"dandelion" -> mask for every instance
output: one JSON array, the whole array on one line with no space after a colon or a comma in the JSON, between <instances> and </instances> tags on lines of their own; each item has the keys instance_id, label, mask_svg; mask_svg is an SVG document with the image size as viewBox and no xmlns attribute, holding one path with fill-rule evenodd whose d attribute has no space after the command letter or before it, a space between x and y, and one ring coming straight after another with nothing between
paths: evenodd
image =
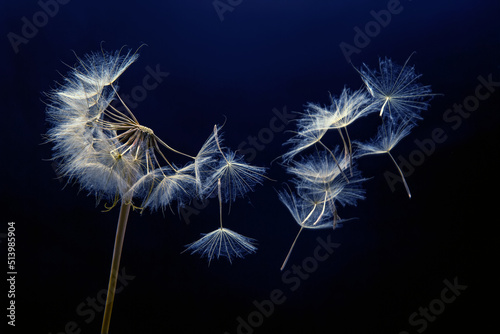
<instances>
[{"instance_id":1,"label":"dandelion","mask_svg":"<svg viewBox=\"0 0 500 334\"><path fill-rule=\"evenodd\" d=\"M243 156L239 156L234 152L222 149L221 144L219 139L217 126L214 126L214 137L220 156L219 162L216 167L211 176L206 182L206 192L210 195L221 182L222 192L222 198L224 202L232 202L238 197L242 197L248 192L252 190L256 184L262 184L265 172L265 168L252 166L244 162Z\"/></svg>"},{"instance_id":2,"label":"dandelion","mask_svg":"<svg viewBox=\"0 0 500 334\"><path fill-rule=\"evenodd\" d=\"M298 130L296 131L294 136L283 144L293 146L282 156L283 161L287 162L301 152L317 143L321 143L321 140L327 132L329 128L329 121L330 113L328 109L313 103L306 104L306 113L301 118L297 120L297 126Z\"/></svg>"},{"instance_id":3,"label":"dandelion","mask_svg":"<svg viewBox=\"0 0 500 334\"><path fill-rule=\"evenodd\" d=\"M378 131L376 136L366 143L356 142L359 149L359 156L362 156L376 154L382 154L387 153L399 171L409 198L411 198L411 194L403 173L390 152L400 141L410 133L415 124L408 120L401 120L396 121L388 121L379 126Z\"/></svg>"},{"instance_id":4,"label":"dandelion","mask_svg":"<svg viewBox=\"0 0 500 334\"><path fill-rule=\"evenodd\" d=\"M298 130L295 136L285 143L293 145L292 149L283 155L284 160L288 161L302 151L315 144L319 144L325 149L329 151L329 149L322 141L323 136L330 130L337 129L344 145L345 155L350 157L350 163L352 166L352 147L350 138L346 127L358 119L369 114L374 111L372 99L368 93L360 90L352 92L345 87L338 99L330 95L331 103L330 107L323 107L314 103L308 103L306 107L307 114L298 120ZM331 156L335 159L335 155L331 152ZM340 171L342 168L337 163ZM341 131L344 130L345 135Z\"/></svg>"},{"instance_id":5,"label":"dandelion","mask_svg":"<svg viewBox=\"0 0 500 334\"><path fill-rule=\"evenodd\" d=\"M173 148L158 137L152 129L141 124L124 102L118 93L117 80L139 55L129 52L122 54L121 50L114 53L92 53L83 57L75 67L70 70L60 87L48 94L47 116L51 126L47 133L47 140L53 143L53 159L58 162L58 172L70 182L79 183L81 188L96 196L98 202L102 199L112 201L111 209L120 202L120 209L101 333L108 333L124 237L131 207L150 210L164 209L175 201L180 208L196 197L205 198L212 193L215 179L219 186L219 200L232 201L250 191L257 184L261 184L265 169L246 164L241 157L221 146L217 126L196 156L189 155ZM223 227L221 218L221 228L211 233L194 245L199 249L206 249L210 260L213 256L240 257L256 250L252 240ZM180 167L168 158L165 152L186 157L191 160ZM112 105L112 101L119 101L123 108L117 108ZM134 201L141 203L141 207L134 206ZM221 181L225 196L221 196Z\"/></svg>"},{"instance_id":6,"label":"dandelion","mask_svg":"<svg viewBox=\"0 0 500 334\"><path fill-rule=\"evenodd\" d=\"M352 93L347 89L345 87L338 99L332 98L332 104L331 109L334 116L329 126L329 129L337 129L344 145L345 154L350 157L349 161L350 165L351 175L352 177L352 157L353 155L352 146L349 134L346 127L348 126L358 119L367 115L374 111L373 102L369 95L364 91L359 90ZM343 128L347 139L347 143L342 133Z\"/></svg>"},{"instance_id":7,"label":"dandelion","mask_svg":"<svg viewBox=\"0 0 500 334\"><path fill-rule=\"evenodd\" d=\"M202 198L206 197L212 193L208 189L207 184L214 170L216 169L218 161L216 157L220 154L219 146L221 145L222 140L221 136L218 136L220 127L215 126L209 137L203 145L196 156L194 163L196 186L199 197Z\"/></svg>"},{"instance_id":8,"label":"dandelion","mask_svg":"<svg viewBox=\"0 0 500 334\"><path fill-rule=\"evenodd\" d=\"M327 193L321 200L304 199L296 196L290 191L277 192L280 200L285 205L300 228L280 269L283 270L287 263L300 234L304 228L309 229L324 229L332 226L331 220L332 211L327 208Z\"/></svg>"},{"instance_id":9,"label":"dandelion","mask_svg":"<svg viewBox=\"0 0 500 334\"><path fill-rule=\"evenodd\" d=\"M338 206L357 205L358 200L365 199L365 193L361 186L364 180L353 161L364 155L387 153L398 169L409 197L411 193L401 170L391 154L391 150L407 135L416 124L422 110L426 110L432 97L430 86L424 86L417 81L422 76L416 74L414 68L408 65L409 57L403 66L395 65L391 59L386 58L379 61L379 70L371 70L364 63L361 69L357 69L367 89L354 91L344 88L338 97L330 96L331 103L328 107L313 103L307 103L305 112L297 121L297 129L292 137L285 143L292 146L282 157L288 172L294 176L295 195L292 190L279 192L278 196L290 212L300 228L281 268L284 268L303 229L320 229L330 227L337 228L341 220L338 213ZM359 119L372 113L377 111L381 117L382 123L378 130L377 136L366 143L352 142L347 127ZM324 138L327 132L337 129L343 144L343 157L338 146L330 147ZM298 155L311 147L316 147L316 153L299 160L292 160ZM349 167L350 173L349 179L345 172ZM353 151L353 143L357 150Z\"/></svg>"},{"instance_id":10,"label":"dandelion","mask_svg":"<svg viewBox=\"0 0 500 334\"><path fill-rule=\"evenodd\" d=\"M219 134L219 127L215 125L212 134L207 140L198 154L196 159L202 159L199 165L195 165L198 187L204 188L202 196L209 197L216 189L219 201L220 228L206 234L202 234L202 238L188 245L185 251L189 251L193 254L197 253L207 258L210 264L213 258L225 257L232 263L232 258L241 258L256 251L255 240L244 236L224 227L222 223L222 202L231 202L253 190L254 186L263 182L265 168L252 166L244 162L242 157L222 146L222 138Z\"/></svg>"},{"instance_id":11,"label":"dandelion","mask_svg":"<svg viewBox=\"0 0 500 334\"><path fill-rule=\"evenodd\" d=\"M221 182L220 178L217 182L218 188L219 210L220 224L219 228L207 234L202 234L203 237L196 241L186 246L187 248L183 251L191 251L191 254L199 253L203 257L207 257L210 266L211 260L215 257L226 257L231 264L233 258L242 258L247 255L253 253L258 249L255 246L255 239L249 238L223 227L222 220L222 205Z\"/></svg>"},{"instance_id":12,"label":"dandelion","mask_svg":"<svg viewBox=\"0 0 500 334\"><path fill-rule=\"evenodd\" d=\"M291 190L279 192L279 197L288 209L297 223L301 227L286 257L281 269L285 267L298 238L304 228L308 229L337 228L343 220L339 218L336 202L343 206L356 204L357 200L364 200L364 191L361 187L361 182L365 181L354 165L352 177L348 182L342 175L329 152L320 151L315 155L310 156L299 162L294 162L293 166L288 168L288 172L296 176L293 180L296 186L298 197L292 194ZM338 165L347 169L350 163L348 157L338 158ZM338 149L333 150L337 153Z\"/></svg>"},{"instance_id":13,"label":"dandelion","mask_svg":"<svg viewBox=\"0 0 500 334\"><path fill-rule=\"evenodd\" d=\"M411 55L402 66L393 63L391 59L387 58L379 60L379 70L371 70L365 63L360 70L356 69L360 74L367 89L371 95L377 102L380 109L379 115L382 116L387 109L389 114L394 117L400 117L406 119L421 119L420 111L428 109L429 101L435 94L432 94L430 86L425 86L418 82L421 76L420 74L416 74L414 67L408 65Z\"/></svg>"},{"instance_id":14,"label":"dandelion","mask_svg":"<svg viewBox=\"0 0 500 334\"><path fill-rule=\"evenodd\" d=\"M320 151L315 154L305 158L300 162L294 162L293 167L289 167L286 171L297 176L292 180L301 198L311 198L312 201L325 197L327 201L331 201L331 207L336 211L334 201L339 203L343 206L350 205L356 205L357 200L364 200L364 191L359 185L367 179L362 178L361 175L355 164L352 169L352 175L349 181L342 177L342 173L339 171L330 154L324 151ZM350 167L350 159L344 156L338 159L340 168L346 169ZM338 147L333 151L338 155Z\"/></svg>"}]
</instances>

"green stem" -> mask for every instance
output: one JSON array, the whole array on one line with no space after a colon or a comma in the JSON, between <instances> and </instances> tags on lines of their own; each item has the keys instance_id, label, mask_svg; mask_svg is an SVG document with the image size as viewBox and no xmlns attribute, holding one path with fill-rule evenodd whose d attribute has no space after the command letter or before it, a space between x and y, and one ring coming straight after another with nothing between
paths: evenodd
<instances>
[{"instance_id":1,"label":"green stem","mask_svg":"<svg viewBox=\"0 0 500 334\"><path fill-rule=\"evenodd\" d=\"M129 214L131 205L126 203L123 199L121 206L116 233L110 276L108 287L108 291L103 320L101 331L101 334L108 334L115 293L122 250L125 233Z\"/></svg>"}]
</instances>

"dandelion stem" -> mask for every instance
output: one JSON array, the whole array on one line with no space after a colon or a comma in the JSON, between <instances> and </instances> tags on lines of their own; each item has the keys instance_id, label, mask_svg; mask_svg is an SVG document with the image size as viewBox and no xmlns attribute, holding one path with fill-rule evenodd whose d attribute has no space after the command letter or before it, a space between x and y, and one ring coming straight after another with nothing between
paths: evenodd
<instances>
[{"instance_id":1,"label":"dandelion stem","mask_svg":"<svg viewBox=\"0 0 500 334\"><path fill-rule=\"evenodd\" d=\"M346 158L349 153L349 150L346 142L343 135L341 130L342 130L341 128L337 128L338 131L342 140L344 146L345 156Z\"/></svg>"},{"instance_id":2,"label":"dandelion stem","mask_svg":"<svg viewBox=\"0 0 500 334\"><path fill-rule=\"evenodd\" d=\"M116 233L115 242L112 261L111 270L108 287L108 291L104 313L103 321L101 330L101 334L108 334L115 293L116 287L123 244L128 218L131 204L128 201L122 200Z\"/></svg>"},{"instance_id":3,"label":"dandelion stem","mask_svg":"<svg viewBox=\"0 0 500 334\"><path fill-rule=\"evenodd\" d=\"M280 269L282 271L286 265L294 247L297 240L299 236L303 229L303 226L301 226L301 227L295 238L289 251Z\"/></svg>"},{"instance_id":4,"label":"dandelion stem","mask_svg":"<svg viewBox=\"0 0 500 334\"><path fill-rule=\"evenodd\" d=\"M400 174L406 190L408 194L409 198L411 198L411 194L408 186L404 176L400 168L395 160L391 154L390 151L387 151L387 153L390 157L396 166Z\"/></svg>"},{"instance_id":5,"label":"dandelion stem","mask_svg":"<svg viewBox=\"0 0 500 334\"><path fill-rule=\"evenodd\" d=\"M345 127L344 130L345 131L349 146L350 160L351 166L352 164L352 157L353 153L352 148L352 142L351 142L349 134L347 130L347 127Z\"/></svg>"},{"instance_id":6,"label":"dandelion stem","mask_svg":"<svg viewBox=\"0 0 500 334\"><path fill-rule=\"evenodd\" d=\"M323 207L321 212L316 220L313 224L314 227L321 219L325 211L328 192L325 192L325 197L323 201Z\"/></svg>"},{"instance_id":7,"label":"dandelion stem","mask_svg":"<svg viewBox=\"0 0 500 334\"><path fill-rule=\"evenodd\" d=\"M314 204L314 205L310 212L309 213L300 224L301 226L301 228L298 233L292 244L290 249L280 269L282 271L286 265L294 247L297 240L304 226L304 224L311 216L317 207L317 204Z\"/></svg>"},{"instance_id":8,"label":"dandelion stem","mask_svg":"<svg viewBox=\"0 0 500 334\"><path fill-rule=\"evenodd\" d=\"M351 177L353 176L352 161L353 152L352 151L352 143L350 139L350 137L347 130L347 127L344 127L344 130L346 134L348 144L348 148L350 171ZM340 129L339 130L339 131L344 142L344 138ZM346 148L346 155L347 153L347 146ZM345 141L344 144L345 146Z\"/></svg>"},{"instance_id":9,"label":"dandelion stem","mask_svg":"<svg viewBox=\"0 0 500 334\"><path fill-rule=\"evenodd\" d=\"M223 228L222 221L222 204L221 187L221 182L219 177L218 182L218 189L219 205L220 223L221 228Z\"/></svg>"}]
</instances>

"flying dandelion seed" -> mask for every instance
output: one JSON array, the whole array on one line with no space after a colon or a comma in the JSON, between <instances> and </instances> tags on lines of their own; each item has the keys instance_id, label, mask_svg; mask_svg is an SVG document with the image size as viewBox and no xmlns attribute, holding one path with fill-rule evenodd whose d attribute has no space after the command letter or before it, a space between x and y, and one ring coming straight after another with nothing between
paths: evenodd
<instances>
[{"instance_id":1,"label":"flying dandelion seed","mask_svg":"<svg viewBox=\"0 0 500 334\"><path fill-rule=\"evenodd\" d=\"M255 246L255 239L249 238L223 227L222 220L222 202L221 181L219 178L217 182L218 190L220 226L220 227L213 231L207 234L202 234L202 238L186 246L187 248L183 251L191 251L191 254L199 253L202 258L207 257L209 265L215 256L218 260L221 256L227 258L231 264L234 258L242 258L247 255L253 253L258 249Z\"/></svg>"},{"instance_id":2,"label":"flying dandelion seed","mask_svg":"<svg viewBox=\"0 0 500 334\"><path fill-rule=\"evenodd\" d=\"M366 90L351 91L345 87L339 97L330 96L332 104L324 107L315 103L307 103L304 114L296 120L297 126L294 136L284 143L292 147L282 157L288 173L294 176L292 182L295 192L288 186L288 191L278 192L279 199L283 202L300 228L281 268L283 270L303 229L320 229L331 227L336 228L341 221L338 211L338 206L356 206L358 201L366 197L361 185L366 179L362 177L355 164L355 159L372 154L388 154L398 169L409 197L411 193L401 170L391 154L391 150L406 136L421 118L420 112L428 108L430 99L437 94L432 94L430 87L419 84L418 79L422 76L416 74L414 68L408 65L409 57L403 66L393 63L391 59L386 58L379 61L379 70L370 70L366 64L358 71L366 87ZM351 142L347 127L363 117L377 111L383 122L375 137L366 143ZM343 148L343 155L338 146L329 145L323 137L331 130L335 130L339 132ZM296 156L314 147L317 152L298 160L294 160ZM349 168L349 178L346 172Z\"/></svg>"},{"instance_id":3,"label":"flying dandelion seed","mask_svg":"<svg viewBox=\"0 0 500 334\"><path fill-rule=\"evenodd\" d=\"M356 205L357 201L364 199L364 191L361 187L361 183L365 180L355 166L349 182L343 177L329 151L320 151L315 154L307 157L289 167L287 171L296 177L292 180L298 195L293 194L291 190L278 192L279 198L285 205L297 223L301 227L286 257L281 269L285 267L297 240L303 229L310 229L337 228L345 221L339 217L337 209L337 202L343 206L350 205ZM349 158L344 156L343 158L338 158L338 165L345 169L349 168ZM335 155L340 150L334 149Z\"/></svg>"},{"instance_id":4,"label":"flying dandelion seed","mask_svg":"<svg viewBox=\"0 0 500 334\"><path fill-rule=\"evenodd\" d=\"M402 66L394 63L387 57L379 60L379 70L371 70L365 63L360 70L356 69L361 76L370 94L375 100L380 108L379 115L381 116L386 112L395 117L401 117L405 119L421 119L420 112L427 109L429 105L429 100L436 94L432 94L430 86L425 86L418 82L421 76L420 74L416 74L414 67L408 65L411 55Z\"/></svg>"},{"instance_id":5,"label":"flying dandelion seed","mask_svg":"<svg viewBox=\"0 0 500 334\"><path fill-rule=\"evenodd\" d=\"M265 172L265 168L252 166L244 162L243 156L239 156L234 152L222 149L218 137L217 127L214 127L215 140L221 157L218 165L213 172L212 176L208 179L206 187L208 192L211 193L217 186L220 182L222 189L222 198L224 202L228 202L235 201L237 197L242 197L254 188L256 184L261 184L263 180L263 176Z\"/></svg>"},{"instance_id":6,"label":"flying dandelion seed","mask_svg":"<svg viewBox=\"0 0 500 334\"><path fill-rule=\"evenodd\" d=\"M382 154L388 154L400 174L409 198L411 198L411 193L403 173L390 152L399 142L411 132L411 130L415 125L410 121L401 119L396 122L391 120L383 123L379 128L376 136L366 143L356 142L356 144L359 149L358 153L360 157L365 155Z\"/></svg>"},{"instance_id":7,"label":"flying dandelion seed","mask_svg":"<svg viewBox=\"0 0 500 334\"><path fill-rule=\"evenodd\" d=\"M346 128L358 119L367 115L375 111L373 100L367 92L359 90L352 92L345 87L338 99L330 95L331 105L326 108L314 103L308 103L306 106L306 112L301 118L297 120L297 130L295 136L288 140L285 144L293 145L291 149L283 155L283 161L288 162L299 153L316 144L322 145L324 149L329 150L322 140L323 136L330 130L334 129L338 130L344 146L345 155L350 157L350 163L352 166L352 147L350 137ZM343 170L338 164L339 170ZM331 156L336 159L332 152ZM347 180L348 178L344 175Z\"/></svg>"},{"instance_id":8,"label":"flying dandelion seed","mask_svg":"<svg viewBox=\"0 0 500 334\"><path fill-rule=\"evenodd\" d=\"M281 157L285 163L291 161L296 155L319 142L327 132L329 128L330 120L329 121L330 114L329 110L326 108L313 103L306 104L306 113L297 120L297 131L294 132L295 135L283 144L293 146Z\"/></svg>"},{"instance_id":9,"label":"flying dandelion seed","mask_svg":"<svg viewBox=\"0 0 500 334\"><path fill-rule=\"evenodd\" d=\"M207 234L203 234L202 238L188 245L186 250L191 252L191 254L200 254L201 258L206 257L210 266L212 260L215 256L218 260L220 257L226 257L231 264L234 258L243 258L247 255L255 252L257 249L254 245L254 239L246 237L222 226L221 227Z\"/></svg>"}]
</instances>

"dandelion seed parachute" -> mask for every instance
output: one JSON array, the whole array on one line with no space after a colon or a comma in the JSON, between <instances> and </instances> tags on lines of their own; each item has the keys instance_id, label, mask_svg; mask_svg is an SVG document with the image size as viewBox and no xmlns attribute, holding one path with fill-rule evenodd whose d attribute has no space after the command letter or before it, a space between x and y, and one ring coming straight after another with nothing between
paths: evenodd
<instances>
[{"instance_id":1,"label":"dandelion seed parachute","mask_svg":"<svg viewBox=\"0 0 500 334\"><path fill-rule=\"evenodd\" d=\"M249 192L258 184L262 184L265 172L265 168L250 165L245 162L243 156L238 155L232 151L227 151L223 154L225 159L220 159L218 166L212 175L207 181L207 193L211 193L217 188L217 180L221 180L223 202L233 202L239 197L243 197Z\"/></svg>"},{"instance_id":2,"label":"dandelion seed parachute","mask_svg":"<svg viewBox=\"0 0 500 334\"><path fill-rule=\"evenodd\" d=\"M279 199L287 208L297 224L303 228L318 229L333 228L333 212L328 204L328 198L326 201L324 196L319 200L314 200L312 197L304 198L297 196L290 191L283 190L278 192Z\"/></svg>"},{"instance_id":3,"label":"dandelion seed parachute","mask_svg":"<svg viewBox=\"0 0 500 334\"><path fill-rule=\"evenodd\" d=\"M344 88L340 96L337 98L332 97L332 103L330 109L331 116L330 119L328 129L337 129L346 127L358 119L367 115L375 111L373 107L373 100L369 94L364 90L359 90L352 92L348 89Z\"/></svg>"},{"instance_id":4,"label":"dandelion seed parachute","mask_svg":"<svg viewBox=\"0 0 500 334\"><path fill-rule=\"evenodd\" d=\"M209 189L208 184L212 174L217 167L218 161L217 156L219 158L220 152L217 144L222 145L223 139L220 133L220 126L215 126L209 137L203 145L196 156L194 163L196 186L199 198L205 198L211 195L214 189Z\"/></svg>"},{"instance_id":5,"label":"dandelion seed parachute","mask_svg":"<svg viewBox=\"0 0 500 334\"><path fill-rule=\"evenodd\" d=\"M195 178L192 174L194 167L194 163L190 163L181 169L175 170L168 166L155 169L141 177L130 189L127 195L130 198L144 198L141 207L144 209L148 208L152 210L164 209L172 204L175 200L179 208L189 203L196 195L196 182Z\"/></svg>"},{"instance_id":6,"label":"dandelion seed parachute","mask_svg":"<svg viewBox=\"0 0 500 334\"><path fill-rule=\"evenodd\" d=\"M330 106L323 107L315 103L307 103L305 113L301 118L297 120L297 131L294 137L290 138L284 145L291 145L292 147L283 156L283 161L288 162L296 155L317 143L321 144L321 140L326 133L332 129L343 129L358 119L367 115L375 111L373 101L370 95L365 90L358 90L353 92L345 87L339 97L330 96L331 102Z\"/></svg>"},{"instance_id":7,"label":"dandelion seed parachute","mask_svg":"<svg viewBox=\"0 0 500 334\"><path fill-rule=\"evenodd\" d=\"M404 138L409 135L415 124L408 120L400 119L397 121L387 121L379 126L376 136L365 143L359 142L355 143L358 148L358 153L359 157L372 154L380 154L389 152Z\"/></svg>"},{"instance_id":8,"label":"dandelion seed parachute","mask_svg":"<svg viewBox=\"0 0 500 334\"><path fill-rule=\"evenodd\" d=\"M232 259L236 257L242 258L248 254L254 253L257 249L255 246L255 240L244 236L233 231L223 227L222 220L222 204L223 200L222 191L222 184L221 179L217 179L217 183L219 206L220 227L217 229L207 234L202 234L202 238L186 246L187 247L185 251L191 251L191 254L198 253L203 257L207 257L210 265L210 261L216 256L218 260L220 256L225 257L232 263ZM220 142L218 146L220 147Z\"/></svg>"},{"instance_id":9,"label":"dandelion seed parachute","mask_svg":"<svg viewBox=\"0 0 500 334\"><path fill-rule=\"evenodd\" d=\"M415 124L410 120L386 118L386 120L378 129L377 135L369 141L365 143L357 142L354 144L359 148L358 152L359 156L387 153L395 165L399 172L408 195L411 199L411 193L403 173L390 152L400 141L410 133Z\"/></svg>"},{"instance_id":10,"label":"dandelion seed parachute","mask_svg":"<svg viewBox=\"0 0 500 334\"><path fill-rule=\"evenodd\" d=\"M391 117L417 120L421 119L420 112L427 109L429 105L429 100L436 94L431 94L431 86L422 85L418 80L422 76L416 73L414 67L407 65L411 55L402 66L395 63L389 58L379 59L379 70L372 70L365 64L358 70L368 90L377 103L380 116L388 113Z\"/></svg>"},{"instance_id":11,"label":"dandelion seed parachute","mask_svg":"<svg viewBox=\"0 0 500 334\"><path fill-rule=\"evenodd\" d=\"M207 258L210 263L213 258L225 257L232 263L233 258L244 258L247 254L255 253L257 249L255 246L255 239L246 237L231 230L226 228L221 227L207 234L202 234L202 238L188 245L185 251L189 251L193 254L199 254L203 258Z\"/></svg>"},{"instance_id":12,"label":"dandelion seed parachute","mask_svg":"<svg viewBox=\"0 0 500 334\"><path fill-rule=\"evenodd\" d=\"M257 184L262 184L266 168L253 166L244 161L244 157L222 146L222 142L218 133L218 127L214 126L213 139L210 136L209 141L215 141L217 151L211 164L211 175L204 180L204 192L205 196L209 196L215 192L220 181L221 187L221 197L223 202L233 202L239 197L244 197L248 192L252 191ZM206 151L214 150L213 143L207 141L206 146Z\"/></svg>"},{"instance_id":13,"label":"dandelion seed parachute","mask_svg":"<svg viewBox=\"0 0 500 334\"><path fill-rule=\"evenodd\" d=\"M294 136L287 140L283 145L289 145L292 147L282 156L283 162L290 162L296 155L317 143L321 140L328 130L330 113L327 108L313 103L310 103L306 105L305 115L297 120L297 130Z\"/></svg>"},{"instance_id":14,"label":"dandelion seed parachute","mask_svg":"<svg viewBox=\"0 0 500 334\"><path fill-rule=\"evenodd\" d=\"M297 175L292 181L300 197L306 199L316 202L320 200L331 201L331 206L335 209L334 203L339 203L343 206L350 205L356 205L357 200L364 200L364 189L361 188L361 183L367 180L361 177L361 174L357 168L356 163L351 169L352 171L347 181L342 172L348 169L350 165L350 157L344 155L343 157L337 159L339 163L338 164L342 169L338 169L336 164L329 152L324 151L320 151L315 154L305 158L300 162L295 162L293 167L288 168L288 172ZM336 148L334 152L339 152Z\"/></svg>"}]
</instances>

